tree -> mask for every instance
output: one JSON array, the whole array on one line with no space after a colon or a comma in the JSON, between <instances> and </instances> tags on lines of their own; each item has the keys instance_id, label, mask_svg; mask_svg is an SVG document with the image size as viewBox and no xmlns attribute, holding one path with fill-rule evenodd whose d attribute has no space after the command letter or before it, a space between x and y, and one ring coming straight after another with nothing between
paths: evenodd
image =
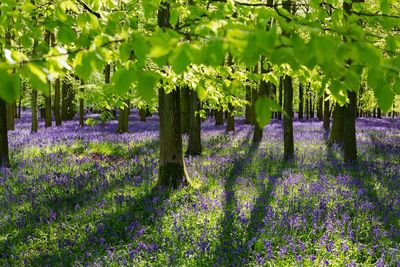
<instances>
[{"instance_id":1,"label":"tree","mask_svg":"<svg viewBox=\"0 0 400 267\"><path fill-rule=\"evenodd\" d=\"M167 189L175 189L188 184L188 179L183 159L182 146L181 123L180 96L180 92L179 87L167 94L161 86L158 91L159 97L160 138L160 153L159 174L158 185ZM170 28L169 20L170 18L170 5L168 2L162 1L158 10L158 24L160 28Z\"/></svg>"},{"instance_id":2,"label":"tree","mask_svg":"<svg viewBox=\"0 0 400 267\"><path fill-rule=\"evenodd\" d=\"M284 161L290 161L294 159L294 148L293 125L293 93L292 78L287 74L284 78L284 109L287 115L283 117L284 129Z\"/></svg>"},{"instance_id":3,"label":"tree","mask_svg":"<svg viewBox=\"0 0 400 267\"><path fill-rule=\"evenodd\" d=\"M324 103L324 107L323 114L324 112L323 119L323 128L327 131L329 131L330 127L330 103L329 101L327 92L324 92L324 96L325 100Z\"/></svg>"},{"instance_id":4,"label":"tree","mask_svg":"<svg viewBox=\"0 0 400 267\"><path fill-rule=\"evenodd\" d=\"M202 153L201 138L201 120L200 116L201 106L200 100L198 98L197 92L191 90L189 96L190 94L190 99L191 103L190 107L190 122L189 133L188 148L186 152L187 155L199 155Z\"/></svg>"},{"instance_id":5,"label":"tree","mask_svg":"<svg viewBox=\"0 0 400 267\"><path fill-rule=\"evenodd\" d=\"M61 82L59 78L55 80L54 87L54 106L53 104L54 110L54 114L55 118L56 126L60 126L62 125L61 108L60 102L61 100Z\"/></svg>"},{"instance_id":6,"label":"tree","mask_svg":"<svg viewBox=\"0 0 400 267\"><path fill-rule=\"evenodd\" d=\"M304 115L303 113L304 113L303 109L304 105L304 98L303 85L300 81L299 88L299 105L298 116L299 120L303 119Z\"/></svg>"},{"instance_id":7,"label":"tree","mask_svg":"<svg viewBox=\"0 0 400 267\"><path fill-rule=\"evenodd\" d=\"M0 97L0 166L3 167L9 167L10 162L9 159L8 137L7 132L7 106L6 102L2 99Z\"/></svg>"},{"instance_id":8,"label":"tree","mask_svg":"<svg viewBox=\"0 0 400 267\"><path fill-rule=\"evenodd\" d=\"M191 117L191 104L192 104L190 95L190 91L189 87L186 85L182 87L181 94L181 117L182 133L189 133Z\"/></svg>"}]
</instances>

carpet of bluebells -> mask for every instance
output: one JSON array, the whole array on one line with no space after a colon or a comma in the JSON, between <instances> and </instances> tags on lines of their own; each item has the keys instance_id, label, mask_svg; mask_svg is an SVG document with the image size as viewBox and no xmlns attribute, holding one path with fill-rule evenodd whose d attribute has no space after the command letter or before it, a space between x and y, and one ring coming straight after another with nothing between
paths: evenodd
<instances>
[{"instance_id":1,"label":"carpet of bluebells","mask_svg":"<svg viewBox=\"0 0 400 267\"><path fill-rule=\"evenodd\" d=\"M0 266L325 266L400 266L400 119L357 119L359 166L350 168L343 164L339 148L326 146L327 135L318 121L294 121L296 162L283 164L282 124L275 120L265 128L263 141L258 148L251 146L252 127L245 125L242 119L236 119L236 132L227 135L223 126L215 126L211 118L202 124L203 156L184 158L193 186L172 192L161 192L154 189L158 174L158 120L156 115L141 123L136 112L130 116L129 134L116 134L117 121L110 121L104 129L100 126L79 128L78 121L65 122L63 126L44 129L41 121L39 133L31 135L29 113L24 113L15 130L9 133L12 168L0 170Z\"/></svg>"}]
</instances>

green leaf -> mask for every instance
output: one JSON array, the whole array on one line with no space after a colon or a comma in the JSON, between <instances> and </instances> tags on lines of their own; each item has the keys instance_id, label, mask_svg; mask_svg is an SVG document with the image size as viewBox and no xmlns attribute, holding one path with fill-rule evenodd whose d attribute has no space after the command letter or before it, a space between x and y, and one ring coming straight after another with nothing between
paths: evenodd
<instances>
[{"instance_id":1,"label":"green leaf","mask_svg":"<svg viewBox=\"0 0 400 267\"><path fill-rule=\"evenodd\" d=\"M380 0L380 9L383 14L386 14L390 12L390 1L388 0Z\"/></svg>"},{"instance_id":2,"label":"green leaf","mask_svg":"<svg viewBox=\"0 0 400 267\"><path fill-rule=\"evenodd\" d=\"M178 23L179 19L179 11L175 8L171 10L169 22L172 25L176 25Z\"/></svg>"},{"instance_id":3,"label":"green leaf","mask_svg":"<svg viewBox=\"0 0 400 267\"><path fill-rule=\"evenodd\" d=\"M259 98L256 102L255 108L256 114L256 118L257 122L261 128L262 128L269 123L272 118L272 112L270 108L270 102L268 98L266 97L261 97L263 98Z\"/></svg>"},{"instance_id":4,"label":"green leaf","mask_svg":"<svg viewBox=\"0 0 400 267\"><path fill-rule=\"evenodd\" d=\"M147 102L150 102L153 98L155 94L154 89L160 79L160 75L154 72L150 71L145 71L147 72L141 72L137 73L137 89L140 97Z\"/></svg>"},{"instance_id":5,"label":"green leaf","mask_svg":"<svg viewBox=\"0 0 400 267\"><path fill-rule=\"evenodd\" d=\"M380 108L381 108L383 112L387 112L391 110L393 103L395 95L393 91L391 90L390 85L386 82L382 82L378 87L374 89L374 93L377 100L377 102Z\"/></svg>"},{"instance_id":6,"label":"green leaf","mask_svg":"<svg viewBox=\"0 0 400 267\"><path fill-rule=\"evenodd\" d=\"M135 73L133 70L119 69L113 74L112 79L112 83L113 83L115 87L114 88L115 93L119 95L123 95L129 91L131 85L135 79Z\"/></svg>"},{"instance_id":7,"label":"green leaf","mask_svg":"<svg viewBox=\"0 0 400 267\"><path fill-rule=\"evenodd\" d=\"M169 62L176 73L179 74L186 70L187 66L191 63L191 59L189 53L189 45L185 43L184 45L178 47L172 54L169 58Z\"/></svg>"},{"instance_id":8,"label":"green leaf","mask_svg":"<svg viewBox=\"0 0 400 267\"><path fill-rule=\"evenodd\" d=\"M24 66L22 70L24 75L29 81L32 86L32 87L45 93L48 93L48 85L47 76L43 68L35 64L31 63L29 63Z\"/></svg>"},{"instance_id":9,"label":"green leaf","mask_svg":"<svg viewBox=\"0 0 400 267\"><path fill-rule=\"evenodd\" d=\"M201 62L199 63L204 63L205 65L218 66L222 65L224 61L225 57L225 53L222 40L217 39L219 40L214 40L209 42L207 45L202 48L201 53Z\"/></svg>"},{"instance_id":10,"label":"green leaf","mask_svg":"<svg viewBox=\"0 0 400 267\"><path fill-rule=\"evenodd\" d=\"M11 103L17 99L19 95L20 91L20 81L19 76L12 74L6 69L0 69L0 98L1 98L6 101L6 102Z\"/></svg>"}]
</instances>

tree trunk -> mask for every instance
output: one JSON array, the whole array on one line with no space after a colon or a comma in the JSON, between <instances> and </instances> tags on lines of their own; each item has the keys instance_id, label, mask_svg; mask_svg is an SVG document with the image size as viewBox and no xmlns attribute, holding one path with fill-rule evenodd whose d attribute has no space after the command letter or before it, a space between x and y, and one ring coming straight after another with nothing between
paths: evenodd
<instances>
[{"instance_id":1,"label":"tree trunk","mask_svg":"<svg viewBox=\"0 0 400 267\"><path fill-rule=\"evenodd\" d=\"M32 115L31 122L31 133L36 133L38 130L38 123L37 104L37 99L38 93L36 89L32 89L31 100L31 117Z\"/></svg>"},{"instance_id":2,"label":"tree trunk","mask_svg":"<svg viewBox=\"0 0 400 267\"><path fill-rule=\"evenodd\" d=\"M309 113L310 115L309 109L310 111L309 104L309 100L308 89L306 86L306 96L305 100L306 108L305 112L307 121L309 118Z\"/></svg>"},{"instance_id":3,"label":"tree trunk","mask_svg":"<svg viewBox=\"0 0 400 267\"><path fill-rule=\"evenodd\" d=\"M225 124L224 123L224 113L222 109L222 107L220 107L217 111L216 109L215 116L215 124L216 126L221 125Z\"/></svg>"},{"instance_id":4,"label":"tree trunk","mask_svg":"<svg viewBox=\"0 0 400 267\"><path fill-rule=\"evenodd\" d=\"M182 87L181 98L181 119L182 133L189 133L190 124L191 116L191 103L190 90L188 86L184 86Z\"/></svg>"},{"instance_id":5,"label":"tree trunk","mask_svg":"<svg viewBox=\"0 0 400 267\"><path fill-rule=\"evenodd\" d=\"M48 90L48 95L46 95L44 96L45 102L45 127L47 128L52 126L52 113L51 96L51 84L49 81Z\"/></svg>"},{"instance_id":6,"label":"tree trunk","mask_svg":"<svg viewBox=\"0 0 400 267\"><path fill-rule=\"evenodd\" d=\"M60 98L61 90L61 83L60 79L56 79L55 81L54 88L55 93L54 98L54 114L55 118L56 126L58 126L62 125L61 112Z\"/></svg>"},{"instance_id":7,"label":"tree trunk","mask_svg":"<svg viewBox=\"0 0 400 267\"><path fill-rule=\"evenodd\" d=\"M251 125L252 123L253 125L252 112L253 114L252 109L253 105L252 104L252 95L251 93L252 89L250 85L247 85L246 88L246 101L249 102L246 106L245 109L245 124Z\"/></svg>"},{"instance_id":8,"label":"tree trunk","mask_svg":"<svg viewBox=\"0 0 400 267\"><path fill-rule=\"evenodd\" d=\"M294 148L293 125L293 94L292 77L287 75L286 75L284 79L284 109L288 116L284 116L284 161L290 161L294 159Z\"/></svg>"},{"instance_id":9,"label":"tree trunk","mask_svg":"<svg viewBox=\"0 0 400 267\"><path fill-rule=\"evenodd\" d=\"M126 100L124 104L124 107L120 109L118 120L118 127L117 132L120 133L126 133L128 132L129 120L128 122L129 113L129 109L130 101L128 100Z\"/></svg>"},{"instance_id":10,"label":"tree trunk","mask_svg":"<svg viewBox=\"0 0 400 267\"><path fill-rule=\"evenodd\" d=\"M8 137L7 130L7 106L6 102L2 99L0 97L0 166L3 167L9 167L10 162L9 159Z\"/></svg>"},{"instance_id":11,"label":"tree trunk","mask_svg":"<svg viewBox=\"0 0 400 267\"><path fill-rule=\"evenodd\" d=\"M319 121L322 121L323 119L323 96L320 96L318 99L317 117Z\"/></svg>"},{"instance_id":12,"label":"tree trunk","mask_svg":"<svg viewBox=\"0 0 400 267\"><path fill-rule=\"evenodd\" d=\"M382 112L380 108L378 106L377 111L377 118L382 119Z\"/></svg>"},{"instance_id":13,"label":"tree trunk","mask_svg":"<svg viewBox=\"0 0 400 267\"><path fill-rule=\"evenodd\" d=\"M325 99L324 103L324 107L323 124L323 128L328 131L329 131L330 127L330 105L328 97L328 95L325 91L324 95Z\"/></svg>"},{"instance_id":14,"label":"tree trunk","mask_svg":"<svg viewBox=\"0 0 400 267\"><path fill-rule=\"evenodd\" d=\"M227 122L226 131L228 132L233 131L235 130L234 119L234 114L233 116L234 108L233 106L230 102L228 105L227 118Z\"/></svg>"},{"instance_id":15,"label":"tree trunk","mask_svg":"<svg viewBox=\"0 0 400 267\"><path fill-rule=\"evenodd\" d=\"M343 122L344 118L344 107L342 107L338 104L336 104L333 113L332 127L330 136L329 140L329 144L335 143L339 145L343 145L343 138L344 126Z\"/></svg>"},{"instance_id":16,"label":"tree trunk","mask_svg":"<svg viewBox=\"0 0 400 267\"><path fill-rule=\"evenodd\" d=\"M158 184L161 188L170 189L175 189L188 184L188 180L183 159L182 144L181 114L180 105L180 91L177 86L176 90L168 94L166 94L163 88L159 88L159 98L160 144L160 159ZM163 1L160 6L158 12L158 26L162 28L169 28L170 8L169 3Z\"/></svg>"},{"instance_id":17,"label":"tree trunk","mask_svg":"<svg viewBox=\"0 0 400 267\"><path fill-rule=\"evenodd\" d=\"M74 118L75 114L75 106L74 102L75 94L73 90L73 87L72 83L68 79L64 79L62 87L62 118L64 121L71 120Z\"/></svg>"},{"instance_id":18,"label":"tree trunk","mask_svg":"<svg viewBox=\"0 0 400 267\"><path fill-rule=\"evenodd\" d=\"M344 109L343 125L344 129L344 134L343 138L344 144L344 163L351 165L357 164L357 157L356 134L356 124L355 122L356 118L357 98L357 94L354 92L348 92L348 96L350 100L350 103Z\"/></svg>"},{"instance_id":19,"label":"tree trunk","mask_svg":"<svg viewBox=\"0 0 400 267\"><path fill-rule=\"evenodd\" d=\"M303 87L302 83L300 83L299 88L299 105L298 116L299 120L303 119L303 115L304 111L303 112L304 102L304 96Z\"/></svg>"},{"instance_id":20,"label":"tree trunk","mask_svg":"<svg viewBox=\"0 0 400 267\"><path fill-rule=\"evenodd\" d=\"M141 109L140 107L139 112L140 121L145 122L146 122L147 117L146 114L146 109L142 108Z\"/></svg>"},{"instance_id":21,"label":"tree trunk","mask_svg":"<svg viewBox=\"0 0 400 267\"><path fill-rule=\"evenodd\" d=\"M81 94L79 101L79 123L80 127L84 127L84 100L83 96L84 92L84 82L85 81L81 80L81 86L80 90Z\"/></svg>"},{"instance_id":22,"label":"tree trunk","mask_svg":"<svg viewBox=\"0 0 400 267\"><path fill-rule=\"evenodd\" d=\"M15 130L15 105L14 103L12 104L6 104L7 114L7 129L11 131Z\"/></svg>"},{"instance_id":23,"label":"tree trunk","mask_svg":"<svg viewBox=\"0 0 400 267\"><path fill-rule=\"evenodd\" d=\"M188 148L186 152L187 155L201 155L202 151L201 142L201 120L199 112L200 112L201 106L200 100L198 98L197 92L192 90L190 93L191 106L190 113L190 122L189 133Z\"/></svg>"}]
</instances>

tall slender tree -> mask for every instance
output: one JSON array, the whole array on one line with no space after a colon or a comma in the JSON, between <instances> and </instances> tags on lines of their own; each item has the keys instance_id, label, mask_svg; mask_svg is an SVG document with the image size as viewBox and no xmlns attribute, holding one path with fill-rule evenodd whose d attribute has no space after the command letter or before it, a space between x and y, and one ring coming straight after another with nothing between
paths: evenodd
<instances>
[{"instance_id":1,"label":"tall slender tree","mask_svg":"<svg viewBox=\"0 0 400 267\"><path fill-rule=\"evenodd\" d=\"M182 145L181 122L180 97L180 92L179 87L168 94L164 90L164 88L160 87L159 90L159 109L160 131L160 153L159 174L158 185L167 189L175 189L180 187L180 186L188 184L188 179L183 159ZM170 5L167 1L162 1L158 10L158 26L163 29L170 28L169 19L170 21Z\"/></svg>"},{"instance_id":2,"label":"tall slender tree","mask_svg":"<svg viewBox=\"0 0 400 267\"><path fill-rule=\"evenodd\" d=\"M186 152L187 155L199 155L202 153L201 138L201 117L200 119L201 104L196 91L191 90L190 93L191 106L190 111L190 122L189 133L188 148Z\"/></svg>"},{"instance_id":3,"label":"tall slender tree","mask_svg":"<svg viewBox=\"0 0 400 267\"><path fill-rule=\"evenodd\" d=\"M299 88L299 101L298 116L299 120L303 119L304 115L303 113L305 112L303 111L304 105L304 98L303 85L300 81Z\"/></svg>"},{"instance_id":4,"label":"tall slender tree","mask_svg":"<svg viewBox=\"0 0 400 267\"><path fill-rule=\"evenodd\" d=\"M10 163L9 158L8 138L7 129L7 106L6 102L2 99L0 97L0 166L4 167L8 167Z\"/></svg>"}]
</instances>

